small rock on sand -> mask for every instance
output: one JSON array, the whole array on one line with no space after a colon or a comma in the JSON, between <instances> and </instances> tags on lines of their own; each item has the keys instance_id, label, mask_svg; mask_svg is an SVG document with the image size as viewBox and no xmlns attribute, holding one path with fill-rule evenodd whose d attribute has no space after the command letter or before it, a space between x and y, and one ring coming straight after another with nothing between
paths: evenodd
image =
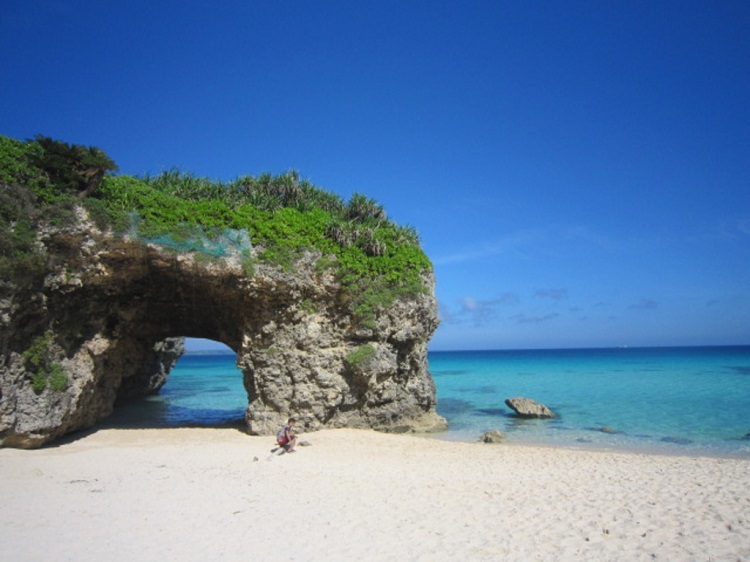
<instances>
[{"instance_id":1,"label":"small rock on sand","mask_svg":"<svg viewBox=\"0 0 750 562\"><path fill-rule=\"evenodd\" d=\"M501 443L505 441L507 436L498 430L491 430L486 432L481 436L480 441L483 443L490 444Z\"/></svg>"}]
</instances>

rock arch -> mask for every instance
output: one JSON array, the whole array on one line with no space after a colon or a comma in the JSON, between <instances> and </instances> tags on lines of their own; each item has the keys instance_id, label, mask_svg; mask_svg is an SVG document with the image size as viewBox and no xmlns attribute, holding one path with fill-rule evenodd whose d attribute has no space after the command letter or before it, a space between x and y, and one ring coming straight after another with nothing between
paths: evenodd
<instances>
[{"instance_id":1,"label":"rock arch","mask_svg":"<svg viewBox=\"0 0 750 562\"><path fill-rule=\"evenodd\" d=\"M428 294L398 302L378 315L375 327L359 327L353 320L344 294L331 271L316 270L319 254L307 253L290 270L258 264L249 276L236 258L205 260L193 253L175 253L154 245L108 236L85 224L43 236L49 267L44 276L25 286L0 286L0 443L6 446L37 447L69 432L92 426L110 414L116 401L158 391L183 350L181 336L205 338L222 342L236 352L248 394L247 429L252 434L271 434L292 414L307 431L328 427L356 427L390 431L435 430L446 424L435 412L435 387L427 368L427 343L438 324L434 295ZM67 380L63 389L35 383L28 361L29 340L41 333L48 334L47 351L63 369Z\"/></svg>"}]
</instances>

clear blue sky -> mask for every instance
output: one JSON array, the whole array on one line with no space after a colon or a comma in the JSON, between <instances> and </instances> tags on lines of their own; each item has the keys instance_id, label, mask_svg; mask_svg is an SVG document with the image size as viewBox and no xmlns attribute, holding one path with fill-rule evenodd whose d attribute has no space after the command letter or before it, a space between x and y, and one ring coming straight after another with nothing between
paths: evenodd
<instances>
[{"instance_id":1,"label":"clear blue sky","mask_svg":"<svg viewBox=\"0 0 750 562\"><path fill-rule=\"evenodd\" d=\"M435 266L442 321L430 349L589 347L632 345L750 344L750 1L689 1L330 1L290 0L198 1L4 0L0 5L0 134L25 139L40 133L73 143L100 146L117 162L122 173L138 175L173 167L216 179L295 169L315 184L347 198L357 190L383 203L392 219L416 227Z\"/></svg>"}]
</instances>

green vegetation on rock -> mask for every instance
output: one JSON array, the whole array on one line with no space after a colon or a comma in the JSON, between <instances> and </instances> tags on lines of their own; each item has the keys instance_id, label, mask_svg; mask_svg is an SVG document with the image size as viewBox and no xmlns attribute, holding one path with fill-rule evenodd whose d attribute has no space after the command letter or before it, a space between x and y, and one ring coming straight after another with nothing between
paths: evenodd
<instances>
[{"instance_id":1,"label":"green vegetation on rock","mask_svg":"<svg viewBox=\"0 0 750 562\"><path fill-rule=\"evenodd\" d=\"M346 357L346 361L350 368L356 371L366 371L367 369L374 359L376 355L376 349L369 343L360 346Z\"/></svg>"},{"instance_id":2,"label":"green vegetation on rock","mask_svg":"<svg viewBox=\"0 0 750 562\"><path fill-rule=\"evenodd\" d=\"M65 390L68 385L68 378L61 364L54 361L53 344L53 337L51 331L34 339L31 345L22 355L29 369L33 374L32 379L32 388L37 393L41 393L48 387L52 390L57 392Z\"/></svg>"},{"instance_id":3,"label":"green vegetation on rock","mask_svg":"<svg viewBox=\"0 0 750 562\"><path fill-rule=\"evenodd\" d=\"M191 252L205 260L232 253L239 254L246 275L252 276L261 262L292 271L296 259L309 250L321 254L315 271L335 270L356 320L372 328L376 311L391 304L396 298L426 293L422 274L431 270L431 263L420 247L416 230L389 222L382 206L364 195L355 193L348 202L307 182L294 172L277 175L244 176L230 182L218 182L173 170L155 176L142 178L109 175L117 166L100 148L71 145L42 136L23 142L0 136L0 273L11 278L39 267L42 259L34 234L39 224L63 225L74 220L72 209L81 204L99 228L182 252ZM251 256L251 243L258 255Z\"/></svg>"}]
</instances>

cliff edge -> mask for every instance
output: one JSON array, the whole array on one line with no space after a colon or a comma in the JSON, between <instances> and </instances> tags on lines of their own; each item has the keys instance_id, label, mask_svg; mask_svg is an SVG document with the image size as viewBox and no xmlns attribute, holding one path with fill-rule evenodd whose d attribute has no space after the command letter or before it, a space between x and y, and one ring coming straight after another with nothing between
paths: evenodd
<instances>
[{"instance_id":1,"label":"cliff edge","mask_svg":"<svg viewBox=\"0 0 750 562\"><path fill-rule=\"evenodd\" d=\"M246 428L252 434L272 434L292 415L306 431L334 427L371 428L384 431L427 431L445 428L445 421L435 413L435 387L427 368L427 343L438 324L432 269L422 261L402 258L422 251L412 242L394 242L393 232L404 233L385 220L381 207L373 207L362 218L363 198L339 205L308 207L284 199L296 187L303 193L321 194L292 175L243 181L223 188L206 209L205 190L187 197L175 187L125 177L98 177L96 186L87 185L74 196L23 154L41 151L37 145L4 139L6 159L0 153L0 178L4 274L0 283L0 445L31 448L41 446L67 433L92 426L109 416L118 401L158 392L183 350L183 336L221 341L235 351L248 397ZM163 218L187 201L200 206L192 217L182 210L176 223ZM266 210L256 196L262 188L282 202ZM194 218L227 212L232 222L197 222ZM166 208L152 200L157 196L176 198Z\"/></svg>"}]
</instances>

